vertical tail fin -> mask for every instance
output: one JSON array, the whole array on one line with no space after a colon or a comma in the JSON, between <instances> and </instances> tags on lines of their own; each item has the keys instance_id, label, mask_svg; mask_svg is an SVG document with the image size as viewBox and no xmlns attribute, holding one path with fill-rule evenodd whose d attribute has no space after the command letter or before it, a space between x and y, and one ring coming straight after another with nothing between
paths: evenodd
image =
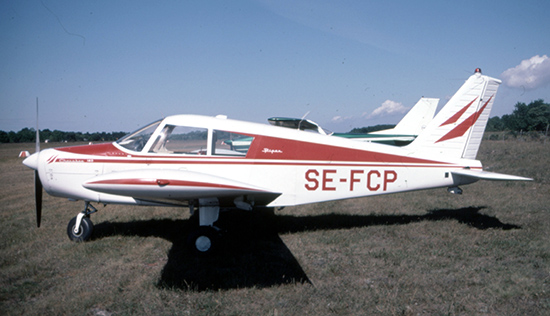
<instances>
[{"instance_id":1,"label":"vertical tail fin","mask_svg":"<svg viewBox=\"0 0 550 316\"><path fill-rule=\"evenodd\" d=\"M428 126L430 121L434 118L435 112L440 99L432 98L426 98L422 97L415 105L399 123L393 129L396 134L403 134L418 135Z\"/></svg>"},{"instance_id":2,"label":"vertical tail fin","mask_svg":"<svg viewBox=\"0 0 550 316\"><path fill-rule=\"evenodd\" d=\"M426 98L422 97L393 129L372 132L368 134L387 134L414 135L418 135L428 126L429 122L433 119L439 100L435 98Z\"/></svg>"},{"instance_id":3,"label":"vertical tail fin","mask_svg":"<svg viewBox=\"0 0 550 316\"><path fill-rule=\"evenodd\" d=\"M480 70L476 69L475 74L471 76L440 111L421 134L408 146L414 150L420 150L443 154L450 157L472 159L476 157L498 88L501 81L497 79L482 75Z\"/></svg>"}]
</instances>

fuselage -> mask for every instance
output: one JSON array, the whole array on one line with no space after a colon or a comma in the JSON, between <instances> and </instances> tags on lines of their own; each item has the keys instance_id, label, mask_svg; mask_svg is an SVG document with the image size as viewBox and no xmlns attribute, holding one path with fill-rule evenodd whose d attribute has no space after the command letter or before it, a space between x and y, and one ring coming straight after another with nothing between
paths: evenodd
<instances>
[{"instance_id":1,"label":"fuselage","mask_svg":"<svg viewBox=\"0 0 550 316\"><path fill-rule=\"evenodd\" d=\"M226 197L231 201L241 196L252 201L254 205L285 206L432 188L453 186L474 182L468 179L452 176L451 171L459 169L482 169L478 160L451 159L442 155L424 155L409 148L362 142L274 126L231 120L224 117L211 117L188 115L170 116L156 123L137 145L139 133L120 142L48 149L42 151L34 158L44 189L51 195L72 199L104 203L167 205L177 205L197 198ZM248 148L238 149L228 147L230 137L252 139ZM186 132L174 133L184 127Z\"/></svg>"}]
</instances>

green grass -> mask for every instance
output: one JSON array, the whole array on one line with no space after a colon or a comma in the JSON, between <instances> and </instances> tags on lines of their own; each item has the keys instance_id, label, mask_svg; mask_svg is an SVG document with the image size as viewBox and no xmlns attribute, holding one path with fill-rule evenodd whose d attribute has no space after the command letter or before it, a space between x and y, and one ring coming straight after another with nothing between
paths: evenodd
<instances>
[{"instance_id":1,"label":"green grass","mask_svg":"<svg viewBox=\"0 0 550 316\"><path fill-rule=\"evenodd\" d=\"M4 315L299 315L355 314L372 315L545 315L550 308L550 217L550 145L541 142L509 141L484 141L478 157L489 170L535 178L535 182L479 182L465 187L463 196L452 195L441 189L285 208L279 211L238 212L222 213L219 226L228 230L220 255L212 258L195 258L185 247L185 236L195 223L186 210L171 208L136 207L110 205L91 216L95 226L94 240L84 243L71 243L66 235L66 225L83 207L81 202L73 202L45 195L42 228L35 228L32 171L22 165L17 155L22 150L33 151L34 144L0 144L0 313Z\"/></svg>"}]
</instances>

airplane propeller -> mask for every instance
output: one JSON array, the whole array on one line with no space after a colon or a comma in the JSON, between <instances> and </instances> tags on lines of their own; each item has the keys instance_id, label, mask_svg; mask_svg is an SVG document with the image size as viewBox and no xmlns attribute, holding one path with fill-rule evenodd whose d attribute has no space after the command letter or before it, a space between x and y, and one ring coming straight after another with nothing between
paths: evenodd
<instances>
[{"instance_id":1,"label":"airplane propeller","mask_svg":"<svg viewBox=\"0 0 550 316\"><path fill-rule=\"evenodd\" d=\"M42 206L42 199L43 187L39 175L38 166L40 150L40 139L39 135L38 116L38 97L36 103L36 121L37 119L36 127L36 135L35 152L37 164L34 174L35 199L37 227L40 227L41 220Z\"/></svg>"},{"instance_id":2,"label":"airplane propeller","mask_svg":"<svg viewBox=\"0 0 550 316\"><path fill-rule=\"evenodd\" d=\"M40 227L41 220L42 206L42 193L43 189L42 184L39 177L38 170L35 170L34 175L35 196L36 212L37 227Z\"/></svg>"}]
</instances>

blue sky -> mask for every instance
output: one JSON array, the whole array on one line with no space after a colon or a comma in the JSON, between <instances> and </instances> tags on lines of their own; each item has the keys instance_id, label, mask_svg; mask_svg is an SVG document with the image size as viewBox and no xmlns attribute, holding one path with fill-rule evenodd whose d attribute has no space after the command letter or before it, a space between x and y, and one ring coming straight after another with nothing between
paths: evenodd
<instances>
[{"instance_id":1,"label":"blue sky","mask_svg":"<svg viewBox=\"0 0 550 316\"><path fill-rule=\"evenodd\" d=\"M306 117L331 130L344 132L356 127L397 122L421 96L441 98L441 106L479 66L484 74L503 79L491 116L511 113L516 103L542 99L550 103L550 0L505 1L285 1L254 0L232 1L46 1L0 1L0 130L8 131L35 126L35 105L37 96L40 104L40 129L71 131L130 131L158 118L174 114L227 115L231 118L264 123L271 116Z\"/></svg>"}]
</instances>

